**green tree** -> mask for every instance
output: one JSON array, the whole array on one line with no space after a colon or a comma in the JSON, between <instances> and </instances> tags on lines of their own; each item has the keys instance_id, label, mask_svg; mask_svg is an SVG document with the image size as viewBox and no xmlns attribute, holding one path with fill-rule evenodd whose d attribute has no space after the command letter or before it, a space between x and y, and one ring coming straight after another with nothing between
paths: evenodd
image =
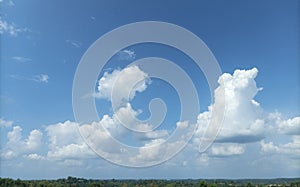
<instances>
[{"instance_id":1,"label":"green tree","mask_svg":"<svg viewBox=\"0 0 300 187\"><path fill-rule=\"evenodd\" d=\"M205 180L201 180L199 183L199 187L208 187L208 186Z\"/></svg>"}]
</instances>

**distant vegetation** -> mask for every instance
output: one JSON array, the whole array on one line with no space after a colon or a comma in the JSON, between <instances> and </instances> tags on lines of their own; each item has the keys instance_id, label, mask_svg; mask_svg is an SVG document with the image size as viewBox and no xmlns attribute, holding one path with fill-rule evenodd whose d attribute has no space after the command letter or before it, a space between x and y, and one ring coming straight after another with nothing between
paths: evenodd
<instances>
[{"instance_id":1,"label":"distant vegetation","mask_svg":"<svg viewBox=\"0 0 300 187\"><path fill-rule=\"evenodd\" d=\"M271 179L251 179L229 180L222 179L210 180L196 180L192 179L180 180L117 180L113 179L109 180L100 180L79 178L71 177L66 178L68 179L46 180L21 180L19 179L15 180L7 178L0 178L0 187L66 187L129 187L266 187L300 187L300 178L293 178Z\"/></svg>"}]
</instances>

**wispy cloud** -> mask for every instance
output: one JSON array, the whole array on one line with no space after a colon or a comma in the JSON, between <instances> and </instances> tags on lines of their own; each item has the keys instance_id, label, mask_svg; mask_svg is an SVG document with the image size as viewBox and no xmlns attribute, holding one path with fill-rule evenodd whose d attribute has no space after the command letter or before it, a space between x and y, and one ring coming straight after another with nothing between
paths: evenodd
<instances>
[{"instance_id":1,"label":"wispy cloud","mask_svg":"<svg viewBox=\"0 0 300 187\"><path fill-rule=\"evenodd\" d=\"M13 0L8 0L5 2L4 0L0 0L0 3L4 3L4 2L9 6L15 6L15 4Z\"/></svg>"},{"instance_id":2,"label":"wispy cloud","mask_svg":"<svg viewBox=\"0 0 300 187\"><path fill-rule=\"evenodd\" d=\"M15 4L13 0L8 0L8 5L11 6L15 6Z\"/></svg>"},{"instance_id":3,"label":"wispy cloud","mask_svg":"<svg viewBox=\"0 0 300 187\"><path fill-rule=\"evenodd\" d=\"M120 60L126 60L130 61L135 59L136 58L136 54L134 50L124 49L126 50L119 51L118 54Z\"/></svg>"},{"instance_id":4,"label":"wispy cloud","mask_svg":"<svg viewBox=\"0 0 300 187\"><path fill-rule=\"evenodd\" d=\"M16 61L24 63L27 62L32 61L32 59L24 57L19 56L15 56L10 58Z\"/></svg>"},{"instance_id":5,"label":"wispy cloud","mask_svg":"<svg viewBox=\"0 0 300 187\"><path fill-rule=\"evenodd\" d=\"M0 95L0 99L2 104L11 104L15 102L15 101L11 96L5 95Z\"/></svg>"},{"instance_id":6,"label":"wispy cloud","mask_svg":"<svg viewBox=\"0 0 300 187\"><path fill-rule=\"evenodd\" d=\"M9 121L2 118L0 118L0 127L11 127L13 123L13 121Z\"/></svg>"},{"instance_id":7,"label":"wispy cloud","mask_svg":"<svg viewBox=\"0 0 300 187\"><path fill-rule=\"evenodd\" d=\"M42 74L36 75L32 77L27 77L15 74L11 74L13 75L10 75L10 79L11 78L18 80L27 80L36 82L41 83L48 83L48 82L50 78L47 74Z\"/></svg>"},{"instance_id":8,"label":"wispy cloud","mask_svg":"<svg viewBox=\"0 0 300 187\"><path fill-rule=\"evenodd\" d=\"M23 129L19 126L14 126L12 130L13 131L8 132L7 137L7 143L3 150L6 150L1 153L1 157L7 159L11 159L24 154L33 154L37 149L41 147L42 143L42 137L43 135L41 131L37 130L36 129L31 131L27 138L24 138L22 134Z\"/></svg>"},{"instance_id":9,"label":"wispy cloud","mask_svg":"<svg viewBox=\"0 0 300 187\"><path fill-rule=\"evenodd\" d=\"M82 45L79 41L71 40L66 40L67 43L77 48L78 48Z\"/></svg>"},{"instance_id":10,"label":"wispy cloud","mask_svg":"<svg viewBox=\"0 0 300 187\"><path fill-rule=\"evenodd\" d=\"M30 80L28 78L20 75L14 74L9 75L10 78L18 80Z\"/></svg>"},{"instance_id":11,"label":"wispy cloud","mask_svg":"<svg viewBox=\"0 0 300 187\"><path fill-rule=\"evenodd\" d=\"M24 32L28 32L31 30L27 28L22 28L17 26L16 24L8 22L9 21L3 20L0 16L0 34L2 34L6 33L12 36L16 36L20 33Z\"/></svg>"}]
</instances>

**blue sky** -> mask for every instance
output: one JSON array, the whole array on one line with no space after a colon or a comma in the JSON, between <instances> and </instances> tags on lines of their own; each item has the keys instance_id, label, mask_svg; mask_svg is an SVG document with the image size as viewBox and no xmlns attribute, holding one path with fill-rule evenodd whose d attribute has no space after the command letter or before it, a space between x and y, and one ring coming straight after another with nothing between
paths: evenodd
<instances>
[{"instance_id":1,"label":"blue sky","mask_svg":"<svg viewBox=\"0 0 300 187\"><path fill-rule=\"evenodd\" d=\"M16 178L50 178L65 177L70 175L91 178L249 178L300 177L300 161L297 157L300 151L299 116L299 68L299 1L293 0L240 1L236 0L222 1L163 1L73 1L1 0L0 30L1 38L1 114L1 176ZM82 56L97 39L109 31L124 25L141 21L159 21L172 23L187 29L203 40L216 58L226 80L221 84L228 92L228 109L222 129L214 144L205 152L200 154L197 150L203 129L199 128L184 150L168 161L160 165L147 168L128 168L115 165L95 155L80 137L72 108L72 86L76 70ZM140 119L145 119L149 116L148 103L153 98L159 97L164 100L168 108L167 116L157 132L157 137L139 138L117 127L110 101L106 96L106 91L95 86L98 115L102 121L98 123L108 127L117 138L129 144L143 146L162 140L174 130L179 119L179 100L175 90L166 82L154 79L147 82L147 73L140 68L125 67L135 60L153 56L168 59L181 67L191 78L199 94L200 108L197 124L204 126L209 118L208 107L214 105L205 76L190 58L176 49L159 44L145 43L127 47L113 56L99 74L99 80L104 77L109 81L123 70L128 70L137 76L145 75L141 86L136 88L135 97L129 100L130 106L127 111L134 113L141 110ZM103 115L109 116L104 120ZM119 89L124 90L125 85Z\"/></svg>"}]
</instances>

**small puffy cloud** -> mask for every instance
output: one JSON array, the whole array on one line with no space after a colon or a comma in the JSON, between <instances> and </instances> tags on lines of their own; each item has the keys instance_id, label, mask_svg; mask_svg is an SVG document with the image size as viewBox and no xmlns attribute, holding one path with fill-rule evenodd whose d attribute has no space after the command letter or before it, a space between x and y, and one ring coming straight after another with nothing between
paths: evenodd
<instances>
[{"instance_id":1,"label":"small puffy cloud","mask_svg":"<svg viewBox=\"0 0 300 187\"><path fill-rule=\"evenodd\" d=\"M135 59L136 57L135 51L126 49L118 52L118 56L120 60L125 60L130 61Z\"/></svg>"},{"instance_id":2,"label":"small puffy cloud","mask_svg":"<svg viewBox=\"0 0 300 187\"><path fill-rule=\"evenodd\" d=\"M238 144L234 144L230 143L231 144L215 144L211 146L210 152L212 156L221 157L237 155L243 154L245 151L245 146L243 145Z\"/></svg>"},{"instance_id":3,"label":"small puffy cloud","mask_svg":"<svg viewBox=\"0 0 300 187\"><path fill-rule=\"evenodd\" d=\"M23 63L32 61L32 59L24 57L18 56L14 56L10 58L14 60L15 60L15 61Z\"/></svg>"},{"instance_id":4,"label":"small puffy cloud","mask_svg":"<svg viewBox=\"0 0 300 187\"><path fill-rule=\"evenodd\" d=\"M113 116L114 121L118 123L121 123L126 127L133 130L140 132L146 132L151 131L152 127L151 124L143 123L140 122L136 120L139 114L140 113L132 109L132 107L130 103L127 103L125 106L118 109Z\"/></svg>"},{"instance_id":5,"label":"small puffy cloud","mask_svg":"<svg viewBox=\"0 0 300 187\"><path fill-rule=\"evenodd\" d=\"M163 139L156 139L154 140L153 140L149 143L145 144L145 146L139 148L139 153L136 158L136 161L139 162L139 161L141 162L146 160L147 161L154 161L158 159L160 157L166 153L163 152L165 152L167 147L159 146L152 146L154 145L158 145L166 141Z\"/></svg>"},{"instance_id":6,"label":"small puffy cloud","mask_svg":"<svg viewBox=\"0 0 300 187\"><path fill-rule=\"evenodd\" d=\"M74 143L81 143L82 141L78 129L78 124L74 122L68 121L66 121L62 123L59 123L47 126L45 130L49 139L51 149L53 146L53 148L62 146Z\"/></svg>"},{"instance_id":7,"label":"small puffy cloud","mask_svg":"<svg viewBox=\"0 0 300 187\"><path fill-rule=\"evenodd\" d=\"M279 119L276 121L278 126L278 131L283 134L292 135L300 135L300 117L296 117L289 119L285 120Z\"/></svg>"},{"instance_id":8,"label":"small puffy cloud","mask_svg":"<svg viewBox=\"0 0 300 187\"><path fill-rule=\"evenodd\" d=\"M263 152L274 153L278 152L279 148L278 146L275 146L273 142L270 142L266 143L263 139L260 143L261 147L261 149Z\"/></svg>"},{"instance_id":9,"label":"small puffy cloud","mask_svg":"<svg viewBox=\"0 0 300 187\"><path fill-rule=\"evenodd\" d=\"M32 80L37 82L44 83L48 83L50 77L46 74L41 74L39 75L35 75L33 79Z\"/></svg>"},{"instance_id":10,"label":"small puffy cloud","mask_svg":"<svg viewBox=\"0 0 300 187\"><path fill-rule=\"evenodd\" d=\"M13 125L13 121L9 121L2 118L0 118L0 127L11 127Z\"/></svg>"},{"instance_id":11,"label":"small puffy cloud","mask_svg":"<svg viewBox=\"0 0 300 187\"><path fill-rule=\"evenodd\" d=\"M299 135L297 136L292 136L292 140L286 143L281 143L275 144L274 142L270 141L271 142L266 142L263 140L260 142L261 148L262 153L271 154L283 155L287 155L289 157L295 158L299 159L300 151L300 137Z\"/></svg>"},{"instance_id":12,"label":"small puffy cloud","mask_svg":"<svg viewBox=\"0 0 300 187\"><path fill-rule=\"evenodd\" d=\"M71 144L59 147L57 147L48 151L47 156L48 159L55 160L63 160L71 158L76 159L84 159L94 157L95 155L89 147L82 141L82 143L78 144Z\"/></svg>"},{"instance_id":13,"label":"small puffy cloud","mask_svg":"<svg viewBox=\"0 0 300 187\"><path fill-rule=\"evenodd\" d=\"M101 98L105 98L109 100L111 99L111 94L113 85L117 78L120 73L120 70L115 70L111 73L105 72L103 76L103 78L102 76L98 82L98 92L96 93L96 97Z\"/></svg>"},{"instance_id":14,"label":"small puffy cloud","mask_svg":"<svg viewBox=\"0 0 300 187\"><path fill-rule=\"evenodd\" d=\"M127 102L134 98L136 92L142 92L147 88L147 84L149 84L150 80L148 74L144 72L137 66L130 66L128 67L127 67L122 70L115 70L111 73L105 72L103 76L103 77L100 78L98 85L98 92L96 93L96 97L101 98L105 98L109 100L111 100L112 95L114 97L114 101L119 105L122 101ZM114 91L114 94L111 92Z\"/></svg>"},{"instance_id":15,"label":"small puffy cloud","mask_svg":"<svg viewBox=\"0 0 300 187\"><path fill-rule=\"evenodd\" d=\"M49 140L49 149L47 155L47 159L62 160L72 158L85 158L93 156L94 154L87 146L79 133L78 124L74 122L67 121L65 122L47 126L46 128L46 132Z\"/></svg>"},{"instance_id":16,"label":"small puffy cloud","mask_svg":"<svg viewBox=\"0 0 300 187\"><path fill-rule=\"evenodd\" d=\"M42 143L42 135L43 135L41 131L37 130L32 130L34 131L31 131L29 136L27 140L24 142L26 142L26 146L28 150L35 150L40 147L40 146Z\"/></svg>"},{"instance_id":17,"label":"small puffy cloud","mask_svg":"<svg viewBox=\"0 0 300 187\"><path fill-rule=\"evenodd\" d=\"M43 156L39 155L35 153L31 154L30 154L23 156L26 158L32 160L43 160L47 159Z\"/></svg>"},{"instance_id":18,"label":"small puffy cloud","mask_svg":"<svg viewBox=\"0 0 300 187\"><path fill-rule=\"evenodd\" d=\"M19 126L14 126L12 130L13 131L8 132L7 137L8 140L6 145L3 150L2 157L8 159L27 153L32 153L38 150L38 149L42 144L42 136L43 136L42 132L38 130L34 130L30 132L29 136L25 139L23 139L22 132L22 128Z\"/></svg>"},{"instance_id":19,"label":"small puffy cloud","mask_svg":"<svg viewBox=\"0 0 300 187\"><path fill-rule=\"evenodd\" d=\"M19 149L30 150L34 150L40 146L41 145L42 133L38 130L34 130L30 132L30 134L26 140L22 140L22 128L19 126L15 126L12 131L8 132L7 139L8 137L8 141L7 145L11 148L15 149L15 150Z\"/></svg>"},{"instance_id":20,"label":"small puffy cloud","mask_svg":"<svg viewBox=\"0 0 300 187\"><path fill-rule=\"evenodd\" d=\"M64 160L63 164L69 166L82 166L83 165L83 161L74 159L68 159Z\"/></svg>"},{"instance_id":21,"label":"small puffy cloud","mask_svg":"<svg viewBox=\"0 0 300 187\"><path fill-rule=\"evenodd\" d=\"M157 131L153 131L145 133L144 138L145 139L166 139L169 135L168 131L166 130L155 130Z\"/></svg>"},{"instance_id":22,"label":"small puffy cloud","mask_svg":"<svg viewBox=\"0 0 300 187\"><path fill-rule=\"evenodd\" d=\"M114 122L115 121L108 116L104 116L101 121L98 122L94 122L90 124L87 124L80 126L80 131L84 138L85 137L86 137L85 141L98 153L115 154L119 154L121 153L121 149L119 145L111 138L112 136L111 132L112 133L118 134L118 128ZM108 127L111 128L106 131L103 126L110 126Z\"/></svg>"},{"instance_id":23,"label":"small puffy cloud","mask_svg":"<svg viewBox=\"0 0 300 187\"><path fill-rule=\"evenodd\" d=\"M196 164L202 166L200 165L207 166L209 164L209 160L210 158L207 153L201 153L203 154L199 154L201 155L197 157L195 161Z\"/></svg>"},{"instance_id":24,"label":"small puffy cloud","mask_svg":"<svg viewBox=\"0 0 300 187\"><path fill-rule=\"evenodd\" d=\"M149 164L156 164L160 161L162 160L166 160L172 158L179 150L179 148L183 147L187 141L183 139L185 138L181 138L174 140L170 140L170 138L167 142L166 139L155 139L150 141L152 142L147 143L139 148L139 152L135 155L134 155L130 158L130 162L137 165L144 164L148 165Z\"/></svg>"}]
</instances>

